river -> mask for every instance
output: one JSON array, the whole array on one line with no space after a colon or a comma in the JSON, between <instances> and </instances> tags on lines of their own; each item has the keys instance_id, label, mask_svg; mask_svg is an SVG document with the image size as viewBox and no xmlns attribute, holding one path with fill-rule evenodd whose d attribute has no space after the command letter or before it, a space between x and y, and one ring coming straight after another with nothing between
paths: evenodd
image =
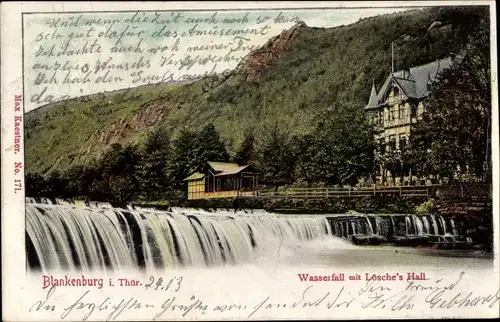
<instances>
[{"instance_id":1,"label":"river","mask_svg":"<svg viewBox=\"0 0 500 322\"><path fill-rule=\"evenodd\" d=\"M251 264L349 268L356 267L371 268L393 266L430 267L458 267L469 268L492 267L493 260L476 251L441 251L423 248L384 246L355 246L349 240L350 234L362 230L376 236L388 231L379 216L352 216L359 219L356 223L345 225L332 222L332 217L346 218L342 215L329 216L321 215L279 215L260 210L242 211L219 210L214 212L192 209L173 208L169 211L160 211L152 209L124 209L108 207L84 207L66 204L62 205L26 203L26 249L29 269L38 271L67 270L74 271L155 269L178 267L211 267ZM448 233L445 228L451 225L441 218L430 225L431 220L415 219L414 215L400 216L400 222L408 224L403 230L407 232L412 230L422 232L435 226L435 234ZM384 221L395 222L394 217ZM396 231L397 223L391 230Z\"/></svg>"}]
</instances>

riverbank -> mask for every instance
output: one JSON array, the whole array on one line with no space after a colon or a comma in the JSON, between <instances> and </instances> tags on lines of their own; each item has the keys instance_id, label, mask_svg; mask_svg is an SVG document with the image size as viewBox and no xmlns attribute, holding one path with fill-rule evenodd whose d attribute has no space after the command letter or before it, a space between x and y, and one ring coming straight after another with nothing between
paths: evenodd
<instances>
[{"instance_id":1,"label":"riverbank","mask_svg":"<svg viewBox=\"0 0 500 322\"><path fill-rule=\"evenodd\" d=\"M184 207L206 209L263 209L271 212L287 214L316 214L339 213L357 212L362 213L379 213L383 214L398 213L405 213L410 214L419 212L417 207L428 201L427 198L402 198L386 196L379 196L375 197L353 198L317 199L287 199L265 198L231 198L211 199L189 200L178 200L147 202L137 202L132 204L146 207L151 206L160 208L177 207Z\"/></svg>"}]
</instances>

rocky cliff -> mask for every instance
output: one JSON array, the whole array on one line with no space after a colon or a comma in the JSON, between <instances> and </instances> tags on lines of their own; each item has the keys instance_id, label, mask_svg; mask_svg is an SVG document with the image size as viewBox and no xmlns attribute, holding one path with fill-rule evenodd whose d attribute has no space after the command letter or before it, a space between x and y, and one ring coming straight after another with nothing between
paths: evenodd
<instances>
[{"instance_id":1,"label":"rocky cliff","mask_svg":"<svg viewBox=\"0 0 500 322\"><path fill-rule=\"evenodd\" d=\"M299 22L289 29L284 31L279 35L269 39L263 47L250 53L241 61L235 71L242 74L245 80L249 82L256 81L260 75L266 71L272 66L291 48L298 37L301 29L308 28L304 22Z\"/></svg>"}]
</instances>

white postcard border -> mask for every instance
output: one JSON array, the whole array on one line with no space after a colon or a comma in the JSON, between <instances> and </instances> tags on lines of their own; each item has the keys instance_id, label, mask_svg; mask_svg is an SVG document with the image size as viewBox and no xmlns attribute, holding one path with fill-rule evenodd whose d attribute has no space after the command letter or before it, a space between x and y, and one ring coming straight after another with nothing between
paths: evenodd
<instances>
[{"instance_id":1,"label":"white postcard border","mask_svg":"<svg viewBox=\"0 0 500 322\"><path fill-rule=\"evenodd\" d=\"M236 2L232 3L210 2L195 3L175 2L164 3L160 2L134 2L130 3L96 2L79 3L71 2L15 2L2 4L1 57L2 86L1 91L1 109L2 177L1 195L2 219L2 281L4 286L2 290L4 314L5 320L21 320L28 319L28 314L16 308L30 297L25 290L27 284L25 250L24 191L14 192L14 180L24 177L24 169L15 174L15 162L24 162L24 152L14 154L14 116L18 115L15 110L15 95L23 95L22 72L22 25L21 21L23 12L44 12L124 10L141 10L208 9L228 9L228 6L239 9L290 8L318 8L335 7L342 8L395 7L449 5L490 5L492 89L492 118L493 202L493 208L495 272L499 273L499 260L500 198L499 182L500 174L498 93L498 76L496 16L496 10L494 1L459 1L409 2L405 1L387 2L324 2ZM476 311L477 316L490 315ZM498 279L491 277L494 282L498 283ZM471 283L470 287L480 287ZM268 318L281 318L276 315ZM21 137L25 136L22 128ZM427 316L426 311L421 314ZM24 142L21 150L24 151Z\"/></svg>"}]
</instances>

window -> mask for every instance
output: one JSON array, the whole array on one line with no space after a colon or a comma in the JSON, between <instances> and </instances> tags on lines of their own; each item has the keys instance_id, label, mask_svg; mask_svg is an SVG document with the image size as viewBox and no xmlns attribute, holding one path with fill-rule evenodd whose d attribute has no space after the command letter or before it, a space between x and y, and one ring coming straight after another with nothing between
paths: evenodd
<instances>
[{"instance_id":1,"label":"window","mask_svg":"<svg viewBox=\"0 0 500 322\"><path fill-rule=\"evenodd\" d=\"M410 107L410 114L411 118L414 118L416 115L416 108L415 104L411 104Z\"/></svg>"},{"instance_id":2,"label":"window","mask_svg":"<svg viewBox=\"0 0 500 322\"><path fill-rule=\"evenodd\" d=\"M382 109L381 111L379 111L379 123L382 127L384 124L384 113Z\"/></svg>"},{"instance_id":3,"label":"window","mask_svg":"<svg viewBox=\"0 0 500 322\"><path fill-rule=\"evenodd\" d=\"M401 151L405 150L405 149L407 146L407 140L406 135L401 134L399 137L399 148Z\"/></svg>"},{"instance_id":4,"label":"window","mask_svg":"<svg viewBox=\"0 0 500 322\"><path fill-rule=\"evenodd\" d=\"M396 149L396 137L395 135L391 135L390 137L389 135L389 150L391 151L395 151Z\"/></svg>"},{"instance_id":5,"label":"window","mask_svg":"<svg viewBox=\"0 0 500 322\"><path fill-rule=\"evenodd\" d=\"M411 116L412 118L416 118L417 116L417 104L412 104L411 107Z\"/></svg>"},{"instance_id":6,"label":"window","mask_svg":"<svg viewBox=\"0 0 500 322\"><path fill-rule=\"evenodd\" d=\"M406 106L404 104L400 104L402 105L399 105L399 119L401 120L405 120L406 118Z\"/></svg>"},{"instance_id":7,"label":"window","mask_svg":"<svg viewBox=\"0 0 500 322\"><path fill-rule=\"evenodd\" d=\"M398 98L399 96L399 88L396 86L394 86L393 89L393 94L395 98Z\"/></svg>"},{"instance_id":8,"label":"window","mask_svg":"<svg viewBox=\"0 0 500 322\"><path fill-rule=\"evenodd\" d=\"M390 107L389 108L389 120L391 121L395 119L395 108L396 107L392 106Z\"/></svg>"},{"instance_id":9,"label":"window","mask_svg":"<svg viewBox=\"0 0 500 322\"><path fill-rule=\"evenodd\" d=\"M221 180L219 179L217 179L217 190L220 191L221 189Z\"/></svg>"},{"instance_id":10,"label":"window","mask_svg":"<svg viewBox=\"0 0 500 322\"><path fill-rule=\"evenodd\" d=\"M381 138L383 139L380 139L379 143L380 149L380 153L383 154L385 153L385 139Z\"/></svg>"}]
</instances>

